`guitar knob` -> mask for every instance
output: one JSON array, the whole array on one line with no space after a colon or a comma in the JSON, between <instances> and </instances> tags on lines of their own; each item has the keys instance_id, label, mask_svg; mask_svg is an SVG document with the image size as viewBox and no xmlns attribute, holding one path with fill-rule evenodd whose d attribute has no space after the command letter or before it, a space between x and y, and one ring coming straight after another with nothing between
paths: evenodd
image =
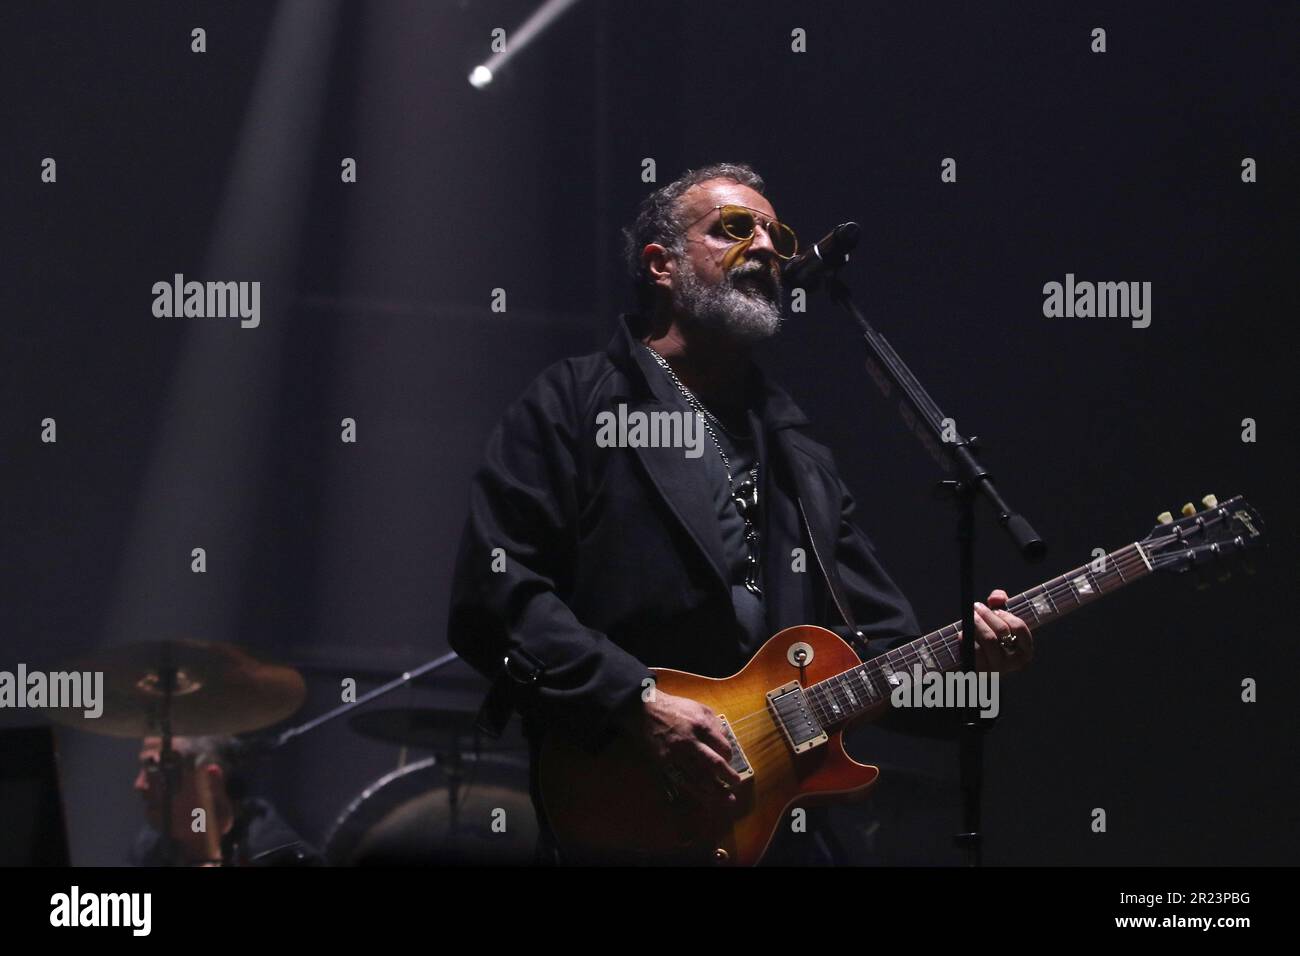
<instances>
[{"instance_id":1,"label":"guitar knob","mask_svg":"<svg viewBox=\"0 0 1300 956\"><path fill-rule=\"evenodd\" d=\"M1196 507L1191 503L1189 502L1184 504L1181 510L1182 515L1190 517L1196 514Z\"/></svg>"},{"instance_id":2,"label":"guitar knob","mask_svg":"<svg viewBox=\"0 0 1300 956\"><path fill-rule=\"evenodd\" d=\"M724 848L715 848L714 854L715 862L720 863L726 863L729 859L729 852Z\"/></svg>"},{"instance_id":3,"label":"guitar knob","mask_svg":"<svg viewBox=\"0 0 1300 956\"><path fill-rule=\"evenodd\" d=\"M1157 518L1158 523L1164 525L1172 524L1173 520L1172 514L1168 511L1166 511L1159 514Z\"/></svg>"},{"instance_id":4,"label":"guitar knob","mask_svg":"<svg viewBox=\"0 0 1300 956\"><path fill-rule=\"evenodd\" d=\"M1218 508L1218 501L1216 496L1211 494L1206 496L1202 499L1202 503L1207 510Z\"/></svg>"}]
</instances>

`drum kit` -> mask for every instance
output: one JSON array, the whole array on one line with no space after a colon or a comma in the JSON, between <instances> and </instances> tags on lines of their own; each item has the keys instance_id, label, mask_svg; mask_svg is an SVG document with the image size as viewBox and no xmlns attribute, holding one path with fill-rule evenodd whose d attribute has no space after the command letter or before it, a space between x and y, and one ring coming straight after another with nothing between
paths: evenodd
<instances>
[{"instance_id":1,"label":"drum kit","mask_svg":"<svg viewBox=\"0 0 1300 956\"><path fill-rule=\"evenodd\" d=\"M362 790L339 814L321 846L327 860L336 865L526 864L532 862L538 829L527 786L527 758L517 747L486 742L474 726L473 712L428 708L358 709L362 706L458 659L448 653L310 721L254 742L250 752L268 754L329 721L346 716L351 730L370 739L402 746L403 763ZM48 708L46 713L59 724L113 737L161 737L162 833L170 834L174 797L180 781L181 758L172 747L174 737L250 734L285 720L299 710L306 698L306 682L295 668L257 660L233 644L192 639L113 645L78 659L68 667L104 674L103 713L93 720L76 708ZM428 756L405 764L407 749L426 752Z\"/></svg>"}]
</instances>

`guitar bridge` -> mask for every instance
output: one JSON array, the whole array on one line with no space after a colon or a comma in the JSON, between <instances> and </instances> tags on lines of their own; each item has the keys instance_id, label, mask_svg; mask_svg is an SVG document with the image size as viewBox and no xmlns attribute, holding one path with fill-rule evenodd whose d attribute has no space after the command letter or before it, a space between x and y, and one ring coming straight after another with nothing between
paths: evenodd
<instances>
[{"instance_id":1,"label":"guitar bridge","mask_svg":"<svg viewBox=\"0 0 1300 956\"><path fill-rule=\"evenodd\" d=\"M768 707L794 753L802 753L828 741L829 737L809 706L802 686L797 682L791 682L767 693Z\"/></svg>"},{"instance_id":2,"label":"guitar bridge","mask_svg":"<svg viewBox=\"0 0 1300 956\"><path fill-rule=\"evenodd\" d=\"M729 762L732 769L744 780L754 776L754 771L743 751L726 717L718 714L725 735L731 747L731 757Z\"/></svg>"}]
</instances>

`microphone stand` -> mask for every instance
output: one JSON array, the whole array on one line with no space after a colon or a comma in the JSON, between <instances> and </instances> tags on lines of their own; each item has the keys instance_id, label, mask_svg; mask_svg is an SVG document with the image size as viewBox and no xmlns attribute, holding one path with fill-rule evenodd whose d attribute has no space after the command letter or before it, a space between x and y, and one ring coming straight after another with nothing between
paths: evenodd
<instances>
[{"instance_id":1,"label":"microphone stand","mask_svg":"<svg viewBox=\"0 0 1300 956\"><path fill-rule=\"evenodd\" d=\"M963 438L943 413L885 338L871 326L853 300L849 288L839 279L838 272L848 255L838 261L826 260L823 280L832 299L858 321L868 353L867 370L887 399L898 393L898 409L910 431L950 477L940 481L937 491L955 502L959 553L959 588L961 603L961 661L963 670L975 671L974 578L974 508L977 497L990 502L1001 524L1026 561L1037 561L1047 548L1027 520L1008 506L977 457L977 438ZM976 701L968 701L963 711L960 740L960 774L963 803L963 830L953 837L971 867L982 864L981 799L984 735Z\"/></svg>"},{"instance_id":2,"label":"microphone stand","mask_svg":"<svg viewBox=\"0 0 1300 956\"><path fill-rule=\"evenodd\" d=\"M459 658L455 652L448 653L403 673L398 677L362 695L354 701L342 704L302 724L287 729L274 737L264 745L266 750L276 750L291 740L395 690L408 685L417 678L441 669Z\"/></svg>"}]
</instances>

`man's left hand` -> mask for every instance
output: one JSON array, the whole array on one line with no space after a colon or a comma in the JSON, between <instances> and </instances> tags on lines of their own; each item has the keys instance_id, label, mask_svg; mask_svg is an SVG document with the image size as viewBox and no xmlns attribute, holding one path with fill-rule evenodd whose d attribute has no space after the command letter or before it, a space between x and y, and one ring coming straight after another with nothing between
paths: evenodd
<instances>
[{"instance_id":1,"label":"man's left hand","mask_svg":"<svg viewBox=\"0 0 1300 956\"><path fill-rule=\"evenodd\" d=\"M977 670L1009 673L1023 669L1032 659L1034 647L1031 631L1025 622L1005 609L1008 598L1006 591L997 588L988 596L987 605L979 602L975 603L976 651Z\"/></svg>"}]
</instances>

